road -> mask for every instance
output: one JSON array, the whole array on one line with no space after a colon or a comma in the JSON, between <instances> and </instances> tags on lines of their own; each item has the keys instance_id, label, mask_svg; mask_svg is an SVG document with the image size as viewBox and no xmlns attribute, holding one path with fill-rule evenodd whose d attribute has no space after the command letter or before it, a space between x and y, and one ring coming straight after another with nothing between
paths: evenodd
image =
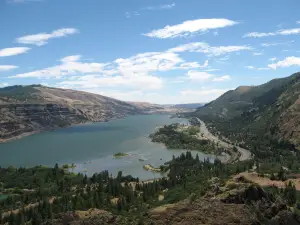
<instances>
[{"instance_id":1,"label":"road","mask_svg":"<svg viewBox=\"0 0 300 225\"><path fill-rule=\"evenodd\" d=\"M220 143L218 144L225 148L233 148L234 146L235 145L229 144L221 140L217 137L212 134L207 128L205 123L198 118L197 119L201 125L200 126L201 132L202 132L204 136L211 140ZM249 150L242 148L238 146L235 146L237 149L240 153L239 161L243 161L247 160L251 158L251 153Z\"/></svg>"}]
</instances>

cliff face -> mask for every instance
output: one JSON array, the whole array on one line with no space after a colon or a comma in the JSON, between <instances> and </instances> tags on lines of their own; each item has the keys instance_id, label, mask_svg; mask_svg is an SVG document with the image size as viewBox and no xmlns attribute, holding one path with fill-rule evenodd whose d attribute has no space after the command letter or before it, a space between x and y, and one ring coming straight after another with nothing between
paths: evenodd
<instances>
[{"instance_id":1,"label":"cliff face","mask_svg":"<svg viewBox=\"0 0 300 225\"><path fill-rule=\"evenodd\" d=\"M49 129L68 126L89 121L96 122L101 122L116 118L120 118L129 115L137 114L138 113L143 113L132 108L123 108L115 105L107 104L102 106L98 105L76 105L72 107L66 105L52 104L2 104L0 107L0 141L4 141L18 136L22 136L22 134L38 132Z\"/></svg>"},{"instance_id":2,"label":"cliff face","mask_svg":"<svg viewBox=\"0 0 300 225\"><path fill-rule=\"evenodd\" d=\"M0 89L0 142L2 142L29 134L51 129L68 126L89 121L94 122L102 122L117 118L121 118L130 115L150 113L161 112L168 112L166 108L151 104L141 107L134 103L129 103L99 95L79 91L51 88L35 85L30 86L14 86Z\"/></svg>"},{"instance_id":3,"label":"cliff face","mask_svg":"<svg viewBox=\"0 0 300 225\"><path fill-rule=\"evenodd\" d=\"M62 105L48 104L2 104L0 107L0 140L3 141L25 134L37 132L44 130L53 128L66 126L86 121L86 119L82 116L77 114L75 110Z\"/></svg>"}]
</instances>

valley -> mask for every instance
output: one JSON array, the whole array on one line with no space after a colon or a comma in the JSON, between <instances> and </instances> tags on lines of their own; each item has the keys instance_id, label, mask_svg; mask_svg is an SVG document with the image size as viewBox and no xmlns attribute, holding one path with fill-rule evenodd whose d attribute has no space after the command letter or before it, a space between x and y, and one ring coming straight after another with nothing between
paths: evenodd
<instances>
[{"instance_id":1,"label":"valley","mask_svg":"<svg viewBox=\"0 0 300 225\"><path fill-rule=\"evenodd\" d=\"M300 200L299 195L300 154L297 149L297 109L299 74L295 74L290 77L271 81L258 87L240 87L224 94L215 100L200 107L194 111L144 103L124 102L70 90L59 90L43 87L33 87L37 93L30 89L30 98L24 99L18 95L2 97L2 134L3 140L41 131L45 132L18 140L2 143L0 162L5 168L0 170L0 180L2 184L0 205L4 212L0 218L12 225L20 220L29 221L32 225L51 224L62 225L67 217L70 224L141 224L166 224L168 220L175 224L181 224L183 220L189 225L201 220L204 224L251 224L281 224L280 221L287 221L283 224L300 224L298 204ZM293 135L287 135L283 124L293 123ZM229 215L220 220L214 220L225 212ZM73 165L70 168L59 168L65 164ZM20 151L26 151L23 157L19 159ZM16 177L16 181L10 181L9 177ZM63 129L48 131L59 127ZM39 164L48 166L34 166Z\"/></svg>"},{"instance_id":2,"label":"valley","mask_svg":"<svg viewBox=\"0 0 300 225\"><path fill-rule=\"evenodd\" d=\"M33 85L29 86L13 86L4 88L0 88L0 143L48 130L79 124L91 122L105 122L109 120L121 118L131 115L151 114L160 113L174 113L187 110L183 109L164 107L157 105L147 103L125 102L99 95L78 91L63 89L51 88L39 85Z\"/></svg>"}]
</instances>

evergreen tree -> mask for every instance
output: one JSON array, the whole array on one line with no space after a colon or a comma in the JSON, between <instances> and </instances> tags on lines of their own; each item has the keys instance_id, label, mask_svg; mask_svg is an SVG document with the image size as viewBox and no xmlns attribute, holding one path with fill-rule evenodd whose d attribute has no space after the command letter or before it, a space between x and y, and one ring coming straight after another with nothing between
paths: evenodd
<instances>
[{"instance_id":1,"label":"evergreen tree","mask_svg":"<svg viewBox=\"0 0 300 225\"><path fill-rule=\"evenodd\" d=\"M38 212L34 212L32 218L32 225L41 225L42 221L43 222L41 214Z\"/></svg>"}]
</instances>

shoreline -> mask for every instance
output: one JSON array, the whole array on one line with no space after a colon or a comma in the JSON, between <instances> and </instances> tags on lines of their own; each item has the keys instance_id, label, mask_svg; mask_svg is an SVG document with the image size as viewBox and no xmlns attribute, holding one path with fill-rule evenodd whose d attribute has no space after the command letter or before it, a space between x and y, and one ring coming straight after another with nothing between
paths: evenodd
<instances>
[{"instance_id":1,"label":"shoreline","mask_svg":"<svg viewBox=\"0 0 300 225\"><path fill-rule=\"evenodd\" d=\"M74 126L90 124L99 123L104 123L110 121L121 119L132 115L126 115L128 116L114 118L108 119L106 119L102 121L90 121L75 123L61 127L55 127L40 129L35 131L27 132L9 138L3 139L0 138L0 144L2 144L17 140L30 136L41 133L46 132L58 130L66 128L69 128ZM135 114L138 115L146 115L144 114Z\"/></svg>"},{"instance_id":2,"label":"shoreline","mask_svg":"<svg viewBox=\"0 0 300 225\"><path fill-rule=\"evenodd\" d=\"M55 127L55 126L51 128L43 128L35 131L27 132L9 138L3 139L0 138L0 145L6 143L24 138L32 135L37 134L44 132L54 131L57 130L71 127L79 125L93 124L96 123L103 123L120 119L123 119L130 116L135 116L140 115L138 116L147 115L156 115L154 114L163 115L168 115L172 113L170 112L157 112L155 113L145 113L131 114L123 116L117 117L113 117L109 119L105 119L97 121L90 121L75 123L61 127Z\"/></svg>"},{"instance_id":3,"label":"shoreline","mask_svg":"<svg viewBox=\"0 0 300 225\"><path fill-rule=\"evenodd\" d=\"M50 131L51 129L47 130L39 130L30 132L26 132L16 136L14 136L10 138L4 139L0 139L0 144L2 144L17 140L30 136L41 133L41 132L46 131Z\"/></svg>"}]
</instances>

